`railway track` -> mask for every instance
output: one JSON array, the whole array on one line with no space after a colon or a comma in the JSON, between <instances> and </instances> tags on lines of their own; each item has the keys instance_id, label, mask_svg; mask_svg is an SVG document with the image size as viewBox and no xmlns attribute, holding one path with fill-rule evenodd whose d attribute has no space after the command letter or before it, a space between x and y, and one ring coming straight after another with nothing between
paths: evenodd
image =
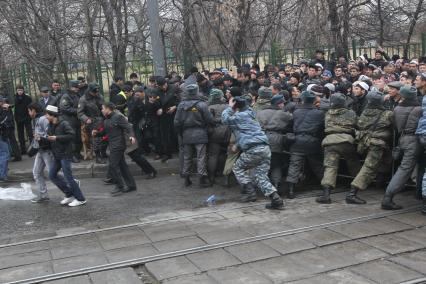
<instances>
[{"instance_id":1,"label":"railway track","mask_svg":"<svg viewBox=\"0 0 426 284\"><path fill-rule=\"evenodd\" d=\"M292 229L266 234L239 239L213 244L204 245L187 249L157 254L149 256L101 265L95 266L42 276L4 283L7 284L29 284L42 283L55 280L65 279L77 276L123 268L139 266L150 262L172 258L200 252L223 248L275 238L326 228L328 228L340 225L360 222L413 212L419 209L419 205L402 210L367 215L330 222L323 223L315 225ZM407 284L412 284L423 283L424 279L417 279L421 282L407 282Z\"/></svg>"}]
</instances>

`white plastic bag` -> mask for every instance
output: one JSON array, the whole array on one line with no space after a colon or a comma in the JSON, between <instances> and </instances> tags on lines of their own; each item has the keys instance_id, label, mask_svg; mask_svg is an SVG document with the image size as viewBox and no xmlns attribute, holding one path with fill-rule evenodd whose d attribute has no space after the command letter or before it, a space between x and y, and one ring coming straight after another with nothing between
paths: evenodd
<instances>
[{"instance_id":1,"label":"white plastic bag","mask_svg":"<svg viewBox=\"0 0 426 284\"><path fill-rule=\"evenodd\" d=\"M4 188L0 187L0 200L30 200L36 197L33 193L31 189L31 185L28 183L21 183L19 188L17 187Z\"/></svg>"}]
</instances>

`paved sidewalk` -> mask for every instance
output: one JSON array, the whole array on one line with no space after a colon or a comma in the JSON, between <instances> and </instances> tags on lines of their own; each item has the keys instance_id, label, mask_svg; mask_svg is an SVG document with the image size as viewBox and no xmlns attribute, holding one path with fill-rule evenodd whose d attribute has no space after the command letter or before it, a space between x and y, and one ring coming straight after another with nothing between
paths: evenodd
<instances>
[{"instance_id":1,"label":"paved sidewalk","mask_svg":"<svg viewBox=\"0 0 426 284\"><path fill-rule=\"evenodd\" d=\"M383 218L328 227L300 233L179 256L147 263L142 269L156 280L165 283L351 283L396 283L426 276L426 218L416 211ZM319 205L311 198L290 200L285 211L269 211L264 208L264 202L259 202L243 209L238 202L190 210L182 210L141 218L142 223L169 218L176 219L121 229L98 232L0 249L0 283L6 282L149 256L267 234L384 212L379 207L382 191L372 190L361 193L369 203L363 206L348 205L344 203L344 192L332 195L334 203L330 205ZM68 279L64 282L54 281L48 283L146 283L137 271L130 267L111 271L94 273ZM419 205L419 201L414 199L410 191L397 196L396 201L407 207Z\"/></svg>"}]
</instances>

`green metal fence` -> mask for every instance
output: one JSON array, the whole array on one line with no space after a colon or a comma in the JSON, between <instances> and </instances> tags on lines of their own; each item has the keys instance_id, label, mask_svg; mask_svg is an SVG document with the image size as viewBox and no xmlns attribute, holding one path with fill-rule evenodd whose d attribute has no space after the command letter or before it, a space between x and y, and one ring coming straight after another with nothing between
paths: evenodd
<instances>
[{"instance_id":1,"label":"green metal fence","mask_svg":"<svg viewBox=\"0 0 426 284\"><path fill-rule=\"evenodd\" d=\"M322 46L318 47L288 49L280 48L279 44L272 44L271 49L260 51L257 55L256 63L262 66L269 63L275 64L286 63L295 63L302 58L307 59L312 57L316 49L320 49L324 50L326 58L330 59L334 48ZM16 84L22 84L28 94L34 97L38 95L39 83L37 80L38 76L32 67L24 63L7 70L2 70L1 82L3 86L3 92L7 95L13 94ZM94 75L95 79L100 85L102 94L106 94L112 82L113 74L112 62L106 62L98 59L94 62L83 61L71 62L67 64L68 79L75 79L79 76L87 76L89 71L89 63L92 63L96 70ZM153 63L150 58L140 58L126 61L126 79L133 71L139 75L141 81L146 83L148 79L154 73ZM222 54L203 55L202 60L197 60L195 64L200 69L204 68L210 70L220 67L224 67L231 71L234 65L234 57ZM372 59L376 50L376 46L370 45L358 46L354 43L348 52L353 58L365 54ZM421 43L412 43L408 51L408 56L411 58L418 57L426 54L426 35ZM184 65L183 59L176 57L169 57L167 60L167 70L183 73ZM394 54L398 54L402 55L403 49L403 45L389 45L383 47L384 51L390 56ZM247 63L254 63L256 55L256 52L245 52L238 55L242 64ZM57 65L53 69L53 78L64 81L64 74L60 71L62 66Z\"/></svg>"}]
</instances>

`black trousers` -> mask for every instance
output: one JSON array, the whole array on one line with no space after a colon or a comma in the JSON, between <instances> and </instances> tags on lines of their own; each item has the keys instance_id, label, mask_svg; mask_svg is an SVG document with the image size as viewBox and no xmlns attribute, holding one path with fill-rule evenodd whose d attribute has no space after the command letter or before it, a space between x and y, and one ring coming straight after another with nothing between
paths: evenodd
<instances>
[{"instance_id":1,"label":"black trousers","mask_svg":"<svg viewBox=\"0 0 426 284\"><path fill-rule=\"evenodd\" d=\"M144 173L149 174L156 172L155 168L148 162L144 156L143 157L142 150L139 148L136 149L128 153L129 157L141 168Z\"/></svg>"},{"instance_id":2,"label":"black trousers","mask_svg":"<svg viewBox=\"0 0 426 284\"><path fill-rule=\"evenodd\" d=\"M27 121L23 122L17 122L17 126L18 138L20 144L21 152L26 151L26 143L25 132L26 132L28 140L28 141L32 141L33 136L32 129L31 121Z\"/></svg>"},{"instance_id":3,"label":"black trousers","mask_svg":"<svg viewBox=\"0 0 426 284\"><path fill-rule=\"evenodd\" d=\"M14 158L19 159L21 158L21 153L21 149L19 148L18 143L15 136L15 132L14 129L11 129L7 131L7 137L9 141L9 143L11 147L12 152L11 154ZM27 149L22 149L22 150L26 150Z\"/></svg>"},{"instance_id":4,"label":"black trousers","mask_svg":"<svg viewBox=\"0 0 426 284\"><path fill-rule=\"evenodd\" d=\"M135 181L133 177L130 172L129 168L125 160L124 150L120 151L111 151L109 158L109 172L112 178L115 182L117 187L123 189L125 184L130 188L135 188L136 186Z\"/></svg>"}]
</instances>

